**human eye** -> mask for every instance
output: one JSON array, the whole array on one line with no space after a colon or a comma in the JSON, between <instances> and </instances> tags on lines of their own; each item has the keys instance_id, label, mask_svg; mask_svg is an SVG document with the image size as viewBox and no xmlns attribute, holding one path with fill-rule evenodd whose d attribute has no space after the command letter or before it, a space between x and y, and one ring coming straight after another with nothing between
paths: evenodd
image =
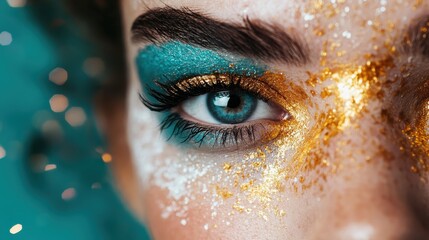
<instances>
[{"instance_id":1,"label":"human eye","mask_svg":"<svg viewBox=\"0 0 429 240\"><path fill-rule=\"evenodd\" d=\"M172 140L193 147L208 149L241 149L268 142L274 139L280 134L285 123L292 120L293 116L284 106L285 99L267 79L266 71L252 65L231 59L217 59L219 55L204 56L204 61L212 61L214 57L216 62L203 67L205 69L195 69L192 65L199 60L192 56L193 63L180 61L187 67L173 67L162 61L167 71L161 74L152 70L152 74L147 74L148 69L140 71L140 76L143 80L143 91L140 96L144 105L151 110L160 113L160 128L168 140ZM174 45L165 45L155 58L160 61L165 50L178 47L176 42ZM143 60L147 61L149 56L155 56L143 49ZM187 60L193 53L187 51ZM186 50L193 50L186 46ZM177 64L175 59L172 64Z\"/></svg>"}]
</instances>

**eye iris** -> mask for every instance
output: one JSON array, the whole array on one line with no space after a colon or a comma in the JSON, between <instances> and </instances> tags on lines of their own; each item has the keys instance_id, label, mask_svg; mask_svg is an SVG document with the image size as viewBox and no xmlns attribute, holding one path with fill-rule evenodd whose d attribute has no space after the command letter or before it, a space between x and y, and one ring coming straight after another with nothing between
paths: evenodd
<instances>
[{"instance_id":1,"label":"eye iris","mask_svg":"<svg viewBox=\"0 0 429 240\"><path fill-rule=\"evenodd\" d=\"M210 112L215 119L222 123L229 124L234 124L241 123L247 120L253 113L257 105L257 99L250 94L243 91L235 90L230 90L226 91L221 91L207 94L207 106Z\"/></svg>"}]
</instances>

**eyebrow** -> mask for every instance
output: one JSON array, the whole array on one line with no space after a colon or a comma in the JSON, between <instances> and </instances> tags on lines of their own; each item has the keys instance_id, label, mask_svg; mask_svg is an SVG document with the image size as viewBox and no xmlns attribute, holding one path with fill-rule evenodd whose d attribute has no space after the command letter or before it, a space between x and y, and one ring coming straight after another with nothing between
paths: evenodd
<instances>
[{"instance_id":1,"label":"eyebrow","mask_svg":"<svg viewBox=\"0 0 429 240\"><path fill-rule=\"evenodd\" d=\"M403 41L403 47L406 53L413 55L420 55L426 58L429 58L429 14L424 16L420 17L415 20L411 23L407 33Z\"/></svg>"},{"instance_id":2,"label":"eyebrow","mask_svg":"<svg viewBox=\"0 0 429 240\"><path fill-rule=\"evenodd\" d=\"M177 9L169 7L152 9L141 15L135 20L131 28L132 34L132 39L135 43L148 41L149 42L158 43L170 40L196 45L204 48L223 51L266 61L278 61L293 65L302 65L309 62L309 50L306 44L301 40L295 38L276 25L257 20L256 21L245 18L242 24L222 22L186 8Z\"/></svg>"}]
</instances>

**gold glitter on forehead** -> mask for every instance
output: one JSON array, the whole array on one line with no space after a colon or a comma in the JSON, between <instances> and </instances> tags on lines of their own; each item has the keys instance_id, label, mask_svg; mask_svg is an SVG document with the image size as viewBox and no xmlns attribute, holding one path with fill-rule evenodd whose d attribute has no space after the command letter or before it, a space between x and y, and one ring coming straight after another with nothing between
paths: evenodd
<instances>
[{"instance_id":1,"label":"gold glitter on forehead","mask_svg":"<svg viewBox=\"0 0 429 240\"><path fill-rule=\"evenodd\" d=\"M359 62L366 61L367 57L362 51L372 55L380 56L397 52L396 46L399 35L404 33L400 29L404 27L404 18L399 17L406 11L414 11L423 9L423 1L417 1L413 4L407 1L370 1L332 0L314 0L305 2L302 9L302 19L304 27L310 31L316 38L312 39L312 44L316 43L321 46L319 54L321 66L331 66L339 63L349 62ZM358 55L356 51L360 51Z\"/></svg>"}]
</instances>

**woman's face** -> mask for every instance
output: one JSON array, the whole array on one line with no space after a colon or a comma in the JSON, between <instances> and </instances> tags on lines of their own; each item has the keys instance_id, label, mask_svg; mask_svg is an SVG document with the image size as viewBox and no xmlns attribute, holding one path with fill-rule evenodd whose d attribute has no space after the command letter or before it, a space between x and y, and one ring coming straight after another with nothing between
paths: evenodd
<instances>
[{"instance_id":1,"label":"woman's face","mask_svg":"<svg viewBox=\"0 0 429 240\"><path fill-rule=\"evenodd\" d=\"M429 39L429 2L421 0L408 0L254 1L165 1L122 0L129 71L129 84L126 126L130 157L118 154L116 166L119 187L124 189L125 197L148 226L157 239L429 239L429 190L428 181L429 139Z\"/></svg>"}]
</instances>

